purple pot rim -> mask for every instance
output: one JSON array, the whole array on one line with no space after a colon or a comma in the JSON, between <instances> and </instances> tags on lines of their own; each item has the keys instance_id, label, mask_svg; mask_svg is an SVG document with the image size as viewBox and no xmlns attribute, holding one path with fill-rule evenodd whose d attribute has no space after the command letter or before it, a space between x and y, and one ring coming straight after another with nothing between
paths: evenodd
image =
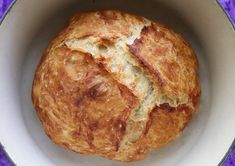
<instances>
[{"instance_id":1,"label":"purple pot rim","mask_svg":"<svg viewBox=\"0 0 235 166\"><path fill-rule=\"evenodd\" d=\"M222 5L222 0L215 0L220 7L223 12L224 13L231 24L234 30L235 30L235 20L233 20L231 15L227 10L226 12L225 6ZM235 0L234 1L235 3Z\"/></svg>"},{"instance_id":2,"label":"purple pot rim","mask_svg":"<svg viewBox=\"0 0 235 166\"><path fill-rule=\"evenodd\" d=\"M0 16L0 27L5 18L10 12L12 8L17 1L18 0L12 0L11 3L9 3L5 11L3 11L2 16L1 18Z\"/></svg>"}]
</instances>

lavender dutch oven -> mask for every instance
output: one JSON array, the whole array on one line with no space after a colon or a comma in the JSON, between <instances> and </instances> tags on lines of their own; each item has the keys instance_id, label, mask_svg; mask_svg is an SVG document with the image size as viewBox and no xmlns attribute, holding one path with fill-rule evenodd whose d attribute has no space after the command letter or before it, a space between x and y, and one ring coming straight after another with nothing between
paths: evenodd
<instances>
[{"instance_id":1,"label":"lavender dutch oven","mask_svg":"<svg viewBox=\"0 0 235 166\"><path fill-rule=\"evenodd\" d=\"M153 0L141 1L127 0L123 1L111 0L43 0L38 1L34 0L19 0L14 3L12 8L0 26L0 104L1 108L0 127L0 140L14 163L20 166L52 166L56 165L67 166L117 166L121 165L140 166L171 166L175 165L184 166L213 166L218 165L228 150L235 136L235 33L232 25L223 11L217 2L213 0L206 0L202 1L194 0ZM44 50L51 39L62 29L65 24L67 19L77 10L82 11L99 10L100 9L118 9L146 17L163 23L172 28L190 42L196 53L199 60L200 68L200 77L202 88L202 96L200 108L200 112L195 115L192 121L183 133L181 137L167 146L159 150L151 152L147 159L129 164L107 160L101 157L76 154L62 149L53 144L44 133L37 117L31 103L31 89L32 81L35 69Z\"/></svg>"}]
</instances>

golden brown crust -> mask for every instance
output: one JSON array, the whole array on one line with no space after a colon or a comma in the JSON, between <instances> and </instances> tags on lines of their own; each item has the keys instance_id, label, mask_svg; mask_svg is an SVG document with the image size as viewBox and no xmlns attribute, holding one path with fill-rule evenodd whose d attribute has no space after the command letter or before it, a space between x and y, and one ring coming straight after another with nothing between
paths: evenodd
<instances>
[{"instance_id":1,"label":"golden brown crust","mask_svg":"<svg viewBox=\"0 0 235 166\"><path fill-rule=\"evenodd\" d=\"M165 145L169 142L175 139L186 126L190 119L191 119L193 111L188 106L184 105L180 105L177 107L171 107L167 104L164 104L157 107L151 112L149 124L146 134L147 142L148 146L152 148L159 148Z\"/></svg>"},{"instance_id":2,"label":"golden brown crust","mask_svg":"<svg viewBox=\"0 0 235 166\"><path fill-rule=\"evenodd\" d=\"M200 87L197 74L198 66L195 54L187 43L178 35L164 26L150 21L146 19L117 11L112 10L87 13L80 13L71 18L68 27L63 31L52 41L42 57L34 78L32 94L32 100L40 120L48 137L61 146L67 149L84 154L96 154L111 159L123 161L132 161L144 159L149 150L163 146L176 138L191 119L193 112L197 111L200 97Z\"/></svg>"},{"instance_id":3,"label":"golden brown crust","mask_svg":"<svg viewBox=\"0 0 235 166\"><path fill-rule=\"evenodd\" d=\"M198 67L197 60L194 53L187 43L178 35L159 24L153 22L151 25L142 29L140 38L135 40L133 44L129 46L130 50L155 77L167 97L173 99L177 98L180 102L186 98L190 98L192 103L193 99L189 96L198 96L200 93L199 84L198 86L197 69Z\"/></svg>"},{"instance_id":4,"label":"golden brown crust","mask_svg":"<svg viewBox=\"0 0 235 166\"><path fill-rule=\"evenodd\" d=\"M33 98L33 102L36 107L39 117L43 124L46 131L55 142L75 151L86 148L88 152L93 152L106 153L117 148L125 130L125 123L130 111L136 102L137 100L127 88L117 83L110 77L108 72L105 71L93 61L89 54L85 54L77 51L72 51L65 47L61 47L53 50L50 54L50 60L46 58L45 61L48 61L48 67L46 63L42 63L38 69L34 81Z\"/></svg>"}]
</instances>

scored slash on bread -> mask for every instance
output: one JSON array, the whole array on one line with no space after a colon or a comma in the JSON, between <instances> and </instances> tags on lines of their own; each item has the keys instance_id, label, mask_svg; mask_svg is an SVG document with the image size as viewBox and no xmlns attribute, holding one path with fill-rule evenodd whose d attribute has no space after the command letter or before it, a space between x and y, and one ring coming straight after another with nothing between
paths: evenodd
<instances>
[{"instance_id":1,"label":"scored slash on bread","mask_svg":"<svg viewBox=\"0 0 235 166\"><path fill-rule=\"evenodd\" d=\"M178 136L190 120L193 113L197 111L201 92L197 74L198 66L196 56L188 44L176 33L162 25L137 16L113 10L85 13L80 13L71 18L69 24L50 44L43 56L35 74L32 93L32 99L38 115L46 133L55 143L67 149L84 154L97 154L113 160L132 161L143 159L149 150L161 147L173 140Z\"/></svg>"}]
</instances>

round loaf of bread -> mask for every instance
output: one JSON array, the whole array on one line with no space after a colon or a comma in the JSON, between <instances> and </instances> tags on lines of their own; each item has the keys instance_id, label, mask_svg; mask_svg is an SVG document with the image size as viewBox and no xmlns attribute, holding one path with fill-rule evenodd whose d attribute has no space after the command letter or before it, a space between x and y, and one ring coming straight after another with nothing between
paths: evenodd
<instances>
[{"instance_id":1,"label":"round loaf of bread","mask_svg":"<svg viewBox=\"0 0 235 166\"><path fill-rule=\"evenodd\" d=\"M200 86L198 78L198 64L195 54L186 41L173 31L162 25L141 17L113 10L107 10L97 12L79 13L72 17L68 25L50 44L46 50L36 70L32 91L32 100L38 116L48 137L55 143L67 149L84 154L96 154L113 160L126 161L132 161L144 159L149 150L161 147L178 137L190 120L193 113L197 111L200 97Z\"/></svg>"}]
</instances>

